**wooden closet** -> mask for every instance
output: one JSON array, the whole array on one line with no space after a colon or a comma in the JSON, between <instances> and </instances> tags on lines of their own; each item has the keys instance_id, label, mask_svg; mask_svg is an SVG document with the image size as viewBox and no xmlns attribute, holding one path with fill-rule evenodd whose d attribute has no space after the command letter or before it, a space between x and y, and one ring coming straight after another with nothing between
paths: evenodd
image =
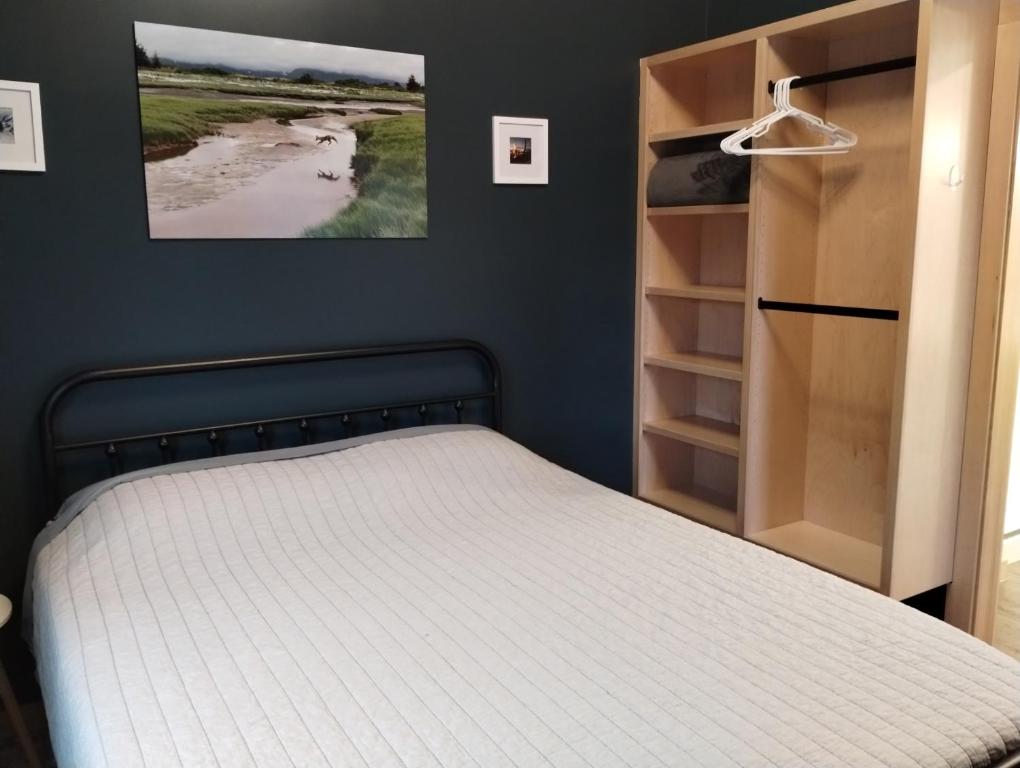
<instances>
[{"instance_id":1,"label":"wooden closet","mask_svg":"<svg viewBox=\"0 0 1020 768\"><path fill-rule=\"evenodd\" d=\"M646 58L641 62L635 379L635 491L650 502L825 569L901 600L951 581L998 4L993 0L859 0L812 14ZM845 155L754 157L748 203L650 208L646 203L646 179L658 158L703 148L773 110L769 82L792 75L821 76L883 64L887 71L829 80L792 91L792 103L858 134L859 144ZM759 308L759 301L882 311L883 319ZM780 123L758 146L818 143L793 123Z\"/></svg>"}]
</instances>

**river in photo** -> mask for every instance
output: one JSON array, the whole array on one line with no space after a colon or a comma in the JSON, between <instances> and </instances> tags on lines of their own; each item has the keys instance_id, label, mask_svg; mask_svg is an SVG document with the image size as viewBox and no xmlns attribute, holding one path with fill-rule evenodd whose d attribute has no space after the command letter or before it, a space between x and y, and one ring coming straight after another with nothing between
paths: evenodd
<instances>
[{"instance_id":1,"label":"river in photo","mask_svg":"<svg viewBox=\"0 0 1020 768\"><path fill-rule=\"evenodd\" d=\"M201 138L196 147L180 155L145 163L151 238L299 238L307 228L323 223L348 206L358 194L352 180L351 160L356 150L356 136L349 124L370 115L345 117L328 115L291 121L288 126L271 119L222 125L219 135ZM318 141L323 136L331 136L333 141Z\"/></svg>"}]
</instances>

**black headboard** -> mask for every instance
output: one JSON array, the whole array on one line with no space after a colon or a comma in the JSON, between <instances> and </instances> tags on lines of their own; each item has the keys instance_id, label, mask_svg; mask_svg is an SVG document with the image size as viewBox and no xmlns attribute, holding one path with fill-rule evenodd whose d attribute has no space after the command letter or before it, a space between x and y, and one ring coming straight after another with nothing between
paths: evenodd
<instances>
[{"instance_id":1,"label":"black headboard","mask_svg":"<svg viewBox=\"0 0 1020 768\"><path fill-rule=\"evenodd\" d=\"M50 517L68 494L100 477L68 481L65 477L71 457L102 465L104 475L176 461L187 442L192 456L197 441L201 441L205 455L222 455L302 443L307 444L416 424L485 423L501 431L501 369L495 356L486 346L471 340L440 341L347 349L298 352L249 357L148 364L129 367L90 370L71 377L55 388L44 404L41 420L44 475ZM177 381L188 375L241 370L304 366L381 358L397 365L399 389L359 397L357 402L334 402L343 396L316 399L315 407L305 410L298 407L282 412L280 403L262 404L249 410L243 409L241 419L232 407L230 419L209 418L207 411L193 420L176 413L173 420L159 421L158 405L149 407L145 428L138 431L120 421L116 407L85 440L64 435L57 420L73 408L68 402L74 392L88 385L134 380ZM438 394L435 383L425 395L415 387L415 363L428 356L444 360L451 355L468 356L481 363L483 386L460 391L444 378Z\"/></svg>"}]
</instances>

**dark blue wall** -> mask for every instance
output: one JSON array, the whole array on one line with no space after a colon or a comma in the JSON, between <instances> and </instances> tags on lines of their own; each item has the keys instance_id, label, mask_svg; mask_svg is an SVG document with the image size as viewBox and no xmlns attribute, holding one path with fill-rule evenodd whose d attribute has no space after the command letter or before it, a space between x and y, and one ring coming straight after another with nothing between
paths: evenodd
<instances>
[{"instance_id":1,"label":"dark blue wall","mask_svg":"<svg viewBox=\"0 0 1020 768\"><path fill-rule=\"evenodd\" d=\"M533 0L456 2L389 0L5 0L0 3L0 78L41 82L48 169L44 175L0 174L0 592L18 596L29 546L42 513L36 418L44 394L61 378L83 367L103 364L461 336L477 338L494 348L506 368L506 432L520 442L567 467L621 490L630 488L635 152L638 57L833 3L822 0L627 0ZM147 233L132 48L135 19L426 54L429 92L428 152L430 237L424 241L149 242ZM491 183L490 118L493 113L545 116L551 119L551 184L545 188L494 187Z\"/></svg>"},{"instance_id":2,"label":"dark blue wall","mask_svg":"<svg viewBox=\"0 0 1020 768\"><path fill-rule=\"evenodd\" d=\"M832 0L706 0L706 38L713 38L832 6L841 4Z\"/></svg>"}]
</instances>

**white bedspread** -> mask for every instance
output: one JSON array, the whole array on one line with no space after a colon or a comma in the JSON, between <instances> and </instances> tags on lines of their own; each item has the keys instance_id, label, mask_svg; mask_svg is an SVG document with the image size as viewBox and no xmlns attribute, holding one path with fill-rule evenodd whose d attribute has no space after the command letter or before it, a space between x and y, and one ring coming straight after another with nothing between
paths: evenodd
<instances>
[{"instance_id":1,"label":"white bedspread","mask_svg":"<svg viewBox=\"0 0 1020 768\"><path fill-rule=\"evenodd\" d=\"M466 766L493 767L834 766L983 766L1020 747L1020 664L941 622L809 567L661 511L566 472L496 433L479 429L394 439L311 457L169 474L124 483L101 495L41 551L34 573L36 651L57 757L64 768L147 766Z\"/></svg>"}]
</instances>

